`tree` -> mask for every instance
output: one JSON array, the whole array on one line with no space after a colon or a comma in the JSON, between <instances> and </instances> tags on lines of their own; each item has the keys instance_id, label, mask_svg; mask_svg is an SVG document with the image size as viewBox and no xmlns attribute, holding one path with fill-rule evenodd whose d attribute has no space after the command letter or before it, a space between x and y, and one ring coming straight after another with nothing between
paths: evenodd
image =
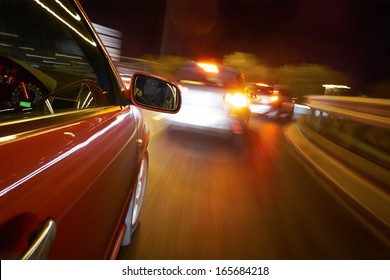
<instances>
[{"instance_id":1,"label":"tree","mask_svg":"<svg viewBox=\"0 0 390 280\"><path fill-rule=\"evenodd\" d=\"M266 66L261 63L261 62L255 55L246 53L236 52L225 56L223 60L223 64L230 67L240 71L243 73L247 82L257 82L270 83L274 83L275 81L273 73L273 69Z\"/></svg>"},{"instance_id":2,"label":"tree","mask_svg":"<svg viewBox=\"0 0 390 280\"><path fill-rule=\"evenodd\" d=\"M349 85L351 82L350 77L327 66L314 64L303 64L299 65L286 65L281 67L276 70L276 75L279 83L290 90L294 96L299 98L306 95L323 95L324 91L323 84L340 84Z\"/></svg>"}]
</instances>

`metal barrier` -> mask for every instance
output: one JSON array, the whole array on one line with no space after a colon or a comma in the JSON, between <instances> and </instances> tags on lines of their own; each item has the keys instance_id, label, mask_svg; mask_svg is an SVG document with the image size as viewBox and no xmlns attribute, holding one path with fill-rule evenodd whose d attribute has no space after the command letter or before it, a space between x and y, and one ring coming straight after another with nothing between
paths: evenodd
<instances>
[{"instance_id":1,"label":"metal barrier","mask_svg":"<svg viewBox=\"0 0 390 280\"><path fill-rule=\"evenodd\" d=\"M390 100L386 99L379 99L356 97L328 96L305 96L305 103L313 109L330 114L334 116L342 117L354 121L370 125L387 129L390 129Z\"/></svg>"},{"instance_id":2,"label":"metal barrier","mask_svg":"<svg viewBox=\"0 0 390 280\"><path fill-rule=\"evenodd\" d=\"M385 169L389 175L390 171L390 100L386 99L377 99L358 97L328 96L305 96L305 104L311 108L311 112L307 115L306 122L309 127L333 142L372 162ZM390 181L383 180L383 178L378 178L382 185L386 185L384 189L390 191ZM366 174L374 179L377 174Z\"/></svg>"}]
</instances>

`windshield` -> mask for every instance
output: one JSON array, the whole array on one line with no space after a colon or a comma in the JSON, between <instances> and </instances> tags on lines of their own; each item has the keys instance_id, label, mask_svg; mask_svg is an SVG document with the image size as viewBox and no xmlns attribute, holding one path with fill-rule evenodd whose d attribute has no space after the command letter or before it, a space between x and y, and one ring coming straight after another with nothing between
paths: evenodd
<instances>
[{"instance_id":1,"label":"windshield","mask_svg":"<svg viewBox=\"0 0 390 280\"><path fill-rule=\"evenodd\" d=\"M265 86L255 85L251 84L250 86L249 84L246 90L247 90L248 94L253 95L273 95L274 93L274 88L270 86Z\"/></svg>"},{"instance_id":2,"label":"windshield","mask_svg":"<svg viewBox=\"0 0 390 280\"><path fill-rule=\"evenodd\" d=\"M207 71L193 63L189 63L182 67L176 75L176 81L187 84L202 85L225 88L234 89L243 89L245 85L245 81L243 75L239 72L235 70L225 67L218 67L218 71Z\"/></svg>"}]
</instances>

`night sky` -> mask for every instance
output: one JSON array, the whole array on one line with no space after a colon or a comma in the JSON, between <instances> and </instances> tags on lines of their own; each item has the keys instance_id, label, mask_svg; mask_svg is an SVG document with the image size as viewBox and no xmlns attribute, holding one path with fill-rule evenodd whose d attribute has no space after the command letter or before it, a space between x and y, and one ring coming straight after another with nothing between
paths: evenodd
<instances>
[{"instance_id":1,"label":"night sky","mask_svg":"<svg viewBox=\"0 0 390 280\"><path fill-rule=\"evenodd\" d=\"M196 59L209 57L219 59L236 51L255 54L266 65L276 67L288 64L310 63L327 65L352 75L366 84L390 78L390 1L267 1L257 0L245 1L223 0L178 1L124 0L120 1L80 0L92 22L122 31L122 56L141 57L145 54L185 56Z\"/></svg>"}]
</instances>

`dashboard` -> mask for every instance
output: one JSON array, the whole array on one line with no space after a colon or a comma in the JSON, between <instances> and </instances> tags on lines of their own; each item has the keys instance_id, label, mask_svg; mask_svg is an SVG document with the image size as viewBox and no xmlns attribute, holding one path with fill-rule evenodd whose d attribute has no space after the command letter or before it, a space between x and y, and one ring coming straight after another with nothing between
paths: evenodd
<instances>
[{"instance_id":1,"label":"dashboard","mask_svg":"<svg viewBox=\"0 0 390 280\"><path fill-rule=\"evenodd\" d=\"M5 115L17 113L26 113L38 110L43 97L49 94L49 90L32 74L26 69L14 61L8 58L0 56L0 115Z\"/></svg>"}]
</instances>

